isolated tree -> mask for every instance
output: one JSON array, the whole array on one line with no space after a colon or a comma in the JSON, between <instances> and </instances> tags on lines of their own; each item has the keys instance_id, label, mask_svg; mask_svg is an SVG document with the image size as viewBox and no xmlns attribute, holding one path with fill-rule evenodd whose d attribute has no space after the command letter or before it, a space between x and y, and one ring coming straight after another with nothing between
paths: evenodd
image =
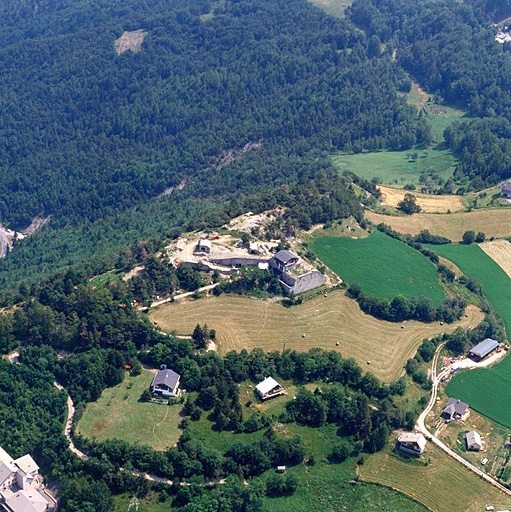
<instances>
[{"instance_id":1,"label":"isolated tree","mask_svg":"<svg viewBox=\"0 0 511 512\"><path fill-rule=\"evenodd\" d=\"M474 242L476 237L475 234L476 233L472 230L468 230L466 231L465 231L462 237L462 242L465 244L470 244Z\"/></svg>"},{"instance_id":2,"label":"isolated tree","mask_svg":"<svg viewBox=\"0 0 511 512\"><path fill-rule=\"evenodd\" d=\"M402 201L398 202L398 209L409 215L420 212L422 208L416 203L416 198L412 193L407 193Z\"/></svg>"},{"instance_id":3,"label":"isolated tree","mask_svg":"<svg viewBox=\"0 0 511 512\"><path fill-rule=\"evenodd\" d=\"M478 243L480 243L484 242L486 237L484 232L478 232L475 238L475 242Z\"/></svg>"}]
</instances>

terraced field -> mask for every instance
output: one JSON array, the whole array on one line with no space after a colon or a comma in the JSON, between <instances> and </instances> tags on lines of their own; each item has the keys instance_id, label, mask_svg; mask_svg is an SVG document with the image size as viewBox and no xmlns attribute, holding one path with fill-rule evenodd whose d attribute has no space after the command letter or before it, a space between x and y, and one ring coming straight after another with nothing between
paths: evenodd
<instances>
[{"instance_id":1,"label":"terraced field","mask_svg":"<svg viewBox=\"0 0 511 512\"><path fill-rule=\"evenodd\" d=\"M402 324L380 321L362 312L355 301L346 297L342 290L335 290L326 297L318 296L299 306L284 308L281 304L247 298L226 295L187 302L166 304L150 312L150 319L160 330L190 335L198 322L216 330L219 352L223 354L231 350L262 348L266 351L282 351L283 347L303 351L318 347L328 350L338 350L346 357L352 357L361 365L369 369L381 380L389 382L399 377L408 358L412 356L423 339L444 332L452 332L457 326L474 327L484 318L482 312L473 306L467 309L468 316L453 324L441 326L438 322L427 324L408 320Z\"/></svg>"},{"instance_id":2,"label":"terraced field","mask_svg":"<svg viewBox=\"0 0 511 512\"><path fill-rule=\"evenodd\" d=\"M433 234L444 236L454 241L461 241L463 233L470 228L476 232L483 231L487 237L503 238L511 236L511 209L498 208L500 209L476 210L469 212L460 212L449 214L430 214L422 213L409 216L392 216L379 214L372 212L366 212L366 217L375 224L386 223L396 231L416 235L423 229L427 229Z\"/></svg>"},{"instance_id":3,"label":"terraced field","mask_svg":"<svg viewBox=\"0 0 511 512\"><path fill-rule=\"evenodd\" d=\"M334 272L350 283L358 282L365 294L383 299L391 299L400 294L409 297L425 296L431 299L435 305L440 304L445 297L445 293L440 285L437 271L434 265L420 253L407 245L376 230L369 237L362 239L354 239L347 237L326 237L316 238L312 243L312 249L317 256L321 260Z\"/></svg>"},{"instance_id":4,"label":"terraced field","mask_svg":"<svg viewBox=\"0 0 511 512\"><path fill-rule=\"evenodd\" d=\"M379 189L383 195L382 200L382 204L386 206L390 206L394 208L398 206L399 202L403 200L406 193L411 193L416 197L417 203L425 213L441 213L461 211L465 209L461 196L451 195L438 195L424 194L413 191L411 192L405 190L392 188L383 186L378 186Z\"/></svg>"},{"instance_id":5,"label":"terraced field","mask_svg":"<svg viewBox=\"0 0 511 512\"><path fill-rule=\"evenodd\" d=\"M380 452L371 456L360 468L360 476L365 481L379 483L401 491L423 503L432 510L439 512L480 512L485 506L492 505L496 510L511 509L511 499L489 485L445 454L429 442L426 451L422 457L422 461L406 461L397 456L384 452ZM430 460L426 466L422 464L425 459Z\"/></svg>"}]
</instances>

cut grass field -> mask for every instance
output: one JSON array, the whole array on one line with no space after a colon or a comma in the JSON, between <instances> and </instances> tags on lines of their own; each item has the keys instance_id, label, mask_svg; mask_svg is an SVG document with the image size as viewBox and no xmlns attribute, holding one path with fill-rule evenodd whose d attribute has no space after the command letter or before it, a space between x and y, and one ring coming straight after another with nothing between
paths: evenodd
<instances>
[{"instance_id":1,"label":"cut grass field","mask_svg":"<svg viewBox=\"0 0 511 512\"><path fill-rule=\"evenodd\" d=\"M507 275L511 278L511 243L507 240L496 240L492 241L488 241L478 245L489 257L495 261Z\"/></svg>"},{"instance_id":2,"label":"cut grass field","mask_svg":"<svg viewBox=\"0 0 511 512\"><path fill-rule=\"evenodd\" d=\"M409 216L392 216L379 214L372 212L366 212L366 217L376 225L382 223L387 224L396 231L416 235L423 229L427 229L433 234L447 237L453 241L461 241L463 233L470 228L476 232L483 231L487 238L493 237L500 238L511 236L511 209L500 209L478 210L467 212L460 212L449 214L428 214L422 213Z\"/></svg>"},{"instance_id":3,"label":"cut grass field","mask_svg":"<svg viewBox=\"0 0 511 512\"><path fill-rule=\"evenodd\" d=\"M472 305L467 311L468 316L453 324L441 326L438 322L427 324L411 321L400 324L381 321L362 312L355 300L347 298L342 290L334 290L326 296L318 296L292 308L284 308L281 304L248 298L225 295L186 302L166 304L150 312L150 318L160 330L186 335L192 333L197 323L207 323L209 328L215 329L219 353L224 354L232 350L252 349L259 347L267 351L281 351L283 347L303 351L316 347L340 351L344 357L352 357L361 365L369 369L381 380L389 382L399 377L408 358L412 357L422 340L443 332L452 332L457 326L474 327L483 319L483 313Z\"/></svg>"},{"instance_id":4,"label":"cut grass field","mask_svg":"<svg viewBox=\"0 0 511 512\"><path fill-rule=\"evenodd\" d=\"M360 467L360 475L363 480L382 484L399 490L423 503L432 510L439 512L474 512L484 510L484 506L493 505L496 510L511 508L511 499L492 487L452 459L429 442L425 454L421 457L422 461L407 461L387 450L370 456L364 465ZM425 460L429 460L428 465L422 465Z\"/></svg>"},{"instance_id":5,"label":"cut grass field","mask_svg":"<svg viewBox=\"0 0 511 512\"><path fill-rule=\"evenodd\" d=\"M416 197L416 201L424 213L442 213L460 211L465 209L461 196L453 195L437 195L420 193L413 191L412 194ZM398 204L404 199L405 195L408 191L389 187L379 186L382 196L382 205L397 208Z\"/></svg>"},{"instance_id":6,"label":"cut grass field","mask_svg":"<svg viewBox=\"0 0 511 512\"><path fill-rule=\"evenodd\" d=\"M425 149L405 151L384 151L369 153L350 154L340 153L331 156L332 161L340 172L348 170L363 178L370 180L374 178L380 179L382 184L402 187L406 184L413 184L420 187L420 177L422 173L435 174L445 180L451 177L454 171L456 161L449 150L438 148L425 148ZM418 158L412 158L416 152Z\"/></svg>"},{"instance_id":7,"label":"cut grass field","mask_svg":"<svg viewBox=\"0 0 511 512\"><path fill-rule=\"evenodd\" d=\"M367 295L383 299L391 299L400 294L409 297L425 296L432 300L435 305L439 305L445 298L445 293L440 285L437 270L430 260L414 249L403 243L376 230L369 237L362 239L354 239L347 237L328 237L316 238L313 242L311 247L316 256L334 272L350 283L357 282L361 285L363 292Z\"/></svg>"},{"instance_id":8,"label":"cut grass field","mask_svg":"<svg viewBox=\"0 0 511 512\"><path fill-rule=\"evenodd\" d=\"M449 396L454 396L466 402L475 410L495 421L503 425L511 428L511 408L506 405L511 403L511 357L507 356L498 364L490 368L460 372L448 384L446 391ZM488 298L496 310L504 320L508 337L510 337L511 329L511 280L501 267L494 261L476 244L469 245L449 245L430 247L439 254L455 263L466 275L475 279L482 285L484 295Z\"/></svg>"},{"instance_id":9,"label":"cut grass field","mask_svg":"<svg viewBox=\"0 0 511 512\"><path fill-rule=\"evenodd\" d=\"M181 405L164 406L150 403L143 403L138 401L144 390L149 388L154 376L152 372L144 370L139 376L133 377L127 375L122 383L114 387L105 389L98 401L89 404L78 424L77 431L85 437L91 439L95 438L99 441L114 438L149 446L157 450L164 450L176 443L180 436L181 432L178 425L182 419L179 414L182 409Z\"/></svg>"}]
</instances>

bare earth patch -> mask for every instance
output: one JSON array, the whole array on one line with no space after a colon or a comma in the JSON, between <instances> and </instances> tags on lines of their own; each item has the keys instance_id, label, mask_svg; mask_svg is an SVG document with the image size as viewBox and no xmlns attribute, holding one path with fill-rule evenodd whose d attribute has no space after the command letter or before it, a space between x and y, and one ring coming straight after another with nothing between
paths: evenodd
<instances>
[{"instance_id":1,"label":"bare earth patch","mask_svg":"<svg viewBox=\"0 0 511 512\"><path fill-rule=\"evenodd\" d=\"M422 229L427 229L433 234L447 237L453 241L461 241L463 233L467 230L481 231L485 233L487 238L491 237L500 238L511 236L511 209L499 209L477 210L469 212L460 212L449 214L429 214L423 213L399 217L379 214L372 212L366 212L366 217L374 224L385 223L400 233L418 234Z\"/></svg>"},{"instance_id":2,"label":"bare earth patch","mask_svg":"<svg viewBox=\"0 0 511 512\"><path fill-rule=\"evenodd\" d=\"M480 248L501 267L508 276L511 277L511 243L506 240L496 240L494 241L489 241L479 244Z\"/></svg>"},{"instance_id":3,"label":"bare earth patch","mask_svg":"<svg viewBox=\"0 0 511 512\"><path fill-rule=\"evenodd\" d=\"M128 50L135 52L140 51L143 41L147 34L147 32L141 29L134 31L126 31L114 42L114 47L118 55L123 53Z\"/></svg>"},{"instance_id":4,"label":"bare earth patch","mask_svg":"<svg viewBox=\"0 0 511 512\"><path fill-rule=\"evenodd\" d=\"M382 205L388 206L396 208L400 202L404 199L405 194L411 193L416 197L417 203L425 213L445 213L449 210L452 212L464 210L466 208L463 204L461 196L449 195L436 195L424 194L413 191L409 191L382 186L377 186L383 195Z\"/></svg>"},{"instance_id":5,"label":"bare earth patch","mask_svg":"<svg viewBox=\"0 0 511 512\"><path fill-rule=\"evenodd\" d=\"M233 350L252 349L259 347L267 351L282 351L283 347L300 351L305 351L315 347L342 352L343 357L352 357L362 366L370 370L381 380L388 382L399 377L408 358L412 357L424 338L429 338L441 333L454 331L456 327L475 327L485 316L475 305L467 308L468 317L463 316L458 322L443 326L438 322L428 324L412 321L397 323L381 321L362 312L355 300L349 299L340 289L329 293L326 297L320 295L297 307L287 308L278 303L225 295L187 302L166 304L150 312L150 319L163 331L190 335L197 324L207 323L208 327L216 330L216 340L220 355Z\"/></svg>"}]
</instances>

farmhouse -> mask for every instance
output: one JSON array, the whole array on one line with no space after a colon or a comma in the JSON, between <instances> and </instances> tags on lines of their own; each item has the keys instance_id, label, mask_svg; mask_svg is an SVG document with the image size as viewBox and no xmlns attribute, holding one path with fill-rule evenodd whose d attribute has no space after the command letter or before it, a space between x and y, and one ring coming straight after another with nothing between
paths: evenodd
<instances>
[{"instance_id":1,"label":"farmhouse","mask_svg":"<svg viewBox=\"0 0 511 512\"><path fill-rule=\"evenodd\" d=\"M161 369L155 376L151 385L151 392L155 395L166 397L175 397L180 396L181 390L179 389L180 375L172 370L167 369L163 364Z\"/></svg>"},{"instance_id":2,"label":"farmhouse","mask_svg":"<svg viewBox=\"0 0 511 512\"><path fill-rule=\"evenodd\" d=\"M487 338L481 342L474 347L469 351L469 357L479 360L483 359L485 357L500 346L500 343L490 338Z\"/></svg>"},{"instance_id":3,"label":"farmhouse","mask_svg":"<svg viewBox=\"0 0 511 512\"><path fill-rule=\"evenodd\" d=\"M501 182L501 191L500 193L501 197L510 198L511 198L511 181L505 181Z\"/></svg>"},{"instance_id":4,"label":"farmhouse","mask_svg":"<svg viewBox=\"0 0 511 512\"><path fill-rule=\"evenodd\" d=\"M469 414L469 405L457 399L451 397L448 402L446 407L442 410L441 417L447 420L466 420Z\"/></svg>"},{"instance_id":5,"label":"farmhouse","mask_svg":"<svg viewBox=\"0 0 511 512\"><path fill-rule=\"evenodd\" d=\"M422 434L418 433L408 432L404 432L398 439L398 448L403 451L409 454L415 455L419 455L423 453L425 449L427 442L425 438Z\"/></svg>"},{"instance_id":6,"label":"farmhouse","mask_svg":"<svg viewBox=\"0 0 511 512\"><path fill-rule=\"evenodd\" d=\"M8 512L44 512L55 509L56 501L45 492L38 466L29 454L23 456L15 460L4 450L0 447L0 510Z\"/></svg>"},{"instance_id":7,"label":"farmhouse","mask_svg":"<svg viewBox=\"0 0 511 512\"><path fill-rule=\"evenodd\" d=\"M256 387L256 392L259 397L263 400L277 396L285 393L285 388L279 384L276 380L271 377L267 377L266 379L259 383Z\"/></svg>"},{"instance_id":8,"label":"farmhouse","mask_svg":"<svg viewBox=\"0 0 511 512\"><path fill-rule=\"evenodd\" d=\"M299 260L298 256L287 250L280 250L271 258L269 262L270 266L279 272L285 272L291 270L299 265Z\"/></svg>"},{"instance_id":9,"label":"farmhouse","mask_svg":"<svg viewBox=\"0 0 511 512\"><path fill-rule=\"evenodd\" d=\"M480 434L476 431L474 430L467 432L464 436L465 440L466 440L467 449L470 450L480 451L481 450L483 446Z\"/></svg>"}]
</instances>

